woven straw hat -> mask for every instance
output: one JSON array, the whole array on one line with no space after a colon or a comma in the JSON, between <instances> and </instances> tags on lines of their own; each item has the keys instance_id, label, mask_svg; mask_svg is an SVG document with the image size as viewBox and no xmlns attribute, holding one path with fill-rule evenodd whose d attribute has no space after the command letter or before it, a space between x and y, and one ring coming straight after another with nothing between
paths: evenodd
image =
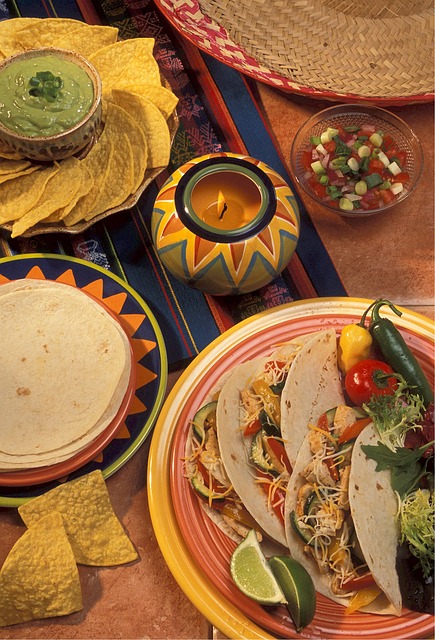
<instances>
[{"instance_id":1,"label":"woven straw hat","mask_svg":"<svg viewBox=\"0 0 435 640\"><path fill-rule=\"evenodd\" d=\"M434 92L434 29L433 0L365 0L358 2L354 0L198 0L202 13L228 32L229 37L258 62L285 78L289 78L300 85L337 94L354 94L364 97L414 96Z\"/></svg>"}]
</instances>

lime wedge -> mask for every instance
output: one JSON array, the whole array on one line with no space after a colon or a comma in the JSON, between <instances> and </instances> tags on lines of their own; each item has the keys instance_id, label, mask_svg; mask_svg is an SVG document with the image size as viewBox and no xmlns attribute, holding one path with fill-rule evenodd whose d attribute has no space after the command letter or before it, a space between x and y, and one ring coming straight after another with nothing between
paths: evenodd
<instances>
[{"instance_id":1,"label":"lime wedge","mask_svg":"<svg viewBox=\"0 0 435 640\"><path fill-rule=\"evenodd\" d=\"M275 605L281 603L287 603L284 595L264 555L254 529L252 529L241 543L237 547L234 551L230 563L230 570L232 578L239 589L247 596L261 604L266 605Z\"/></svg>"},{"instance_id":2,"label":"lime wedge","mask_svg":"<svg viewBox=\"0 0 435 640\"><path fill-rule=\"evenodd\" d=\"M270 566L287 600L287 607L297 631L299 632L309 624L314 618L316 606L316 591L311 577L304 567L296 560L287 556L274 556L269 559Z\"/></svg>"}]
</instances>

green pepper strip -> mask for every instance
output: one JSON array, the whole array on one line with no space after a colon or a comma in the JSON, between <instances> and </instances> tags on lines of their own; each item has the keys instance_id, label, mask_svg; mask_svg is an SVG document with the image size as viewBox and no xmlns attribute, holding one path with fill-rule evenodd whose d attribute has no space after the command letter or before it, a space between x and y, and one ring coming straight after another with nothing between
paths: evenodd
<instances>
[{"instance_id":1,"label":"green pepper strip","mask_svg":"<svg viewBox=\"0 0 435 640\"><path fill-rule=\"evenodd\" d=\"M379 347L386 361L392 368L395 373L401 374L411 388L414 388L427 407L434 399L433 391L419 363L405 342L400 332L390 319L381 317L379 313L380 308L385 305L389 306L396 315L401 316L402 312L397 309L389 300L380 299L372 303L363 315L361 319L360 323L365 321L367 314L371 309L371 322L369 326L369 331Z\"/></svg>"}]
</instances>

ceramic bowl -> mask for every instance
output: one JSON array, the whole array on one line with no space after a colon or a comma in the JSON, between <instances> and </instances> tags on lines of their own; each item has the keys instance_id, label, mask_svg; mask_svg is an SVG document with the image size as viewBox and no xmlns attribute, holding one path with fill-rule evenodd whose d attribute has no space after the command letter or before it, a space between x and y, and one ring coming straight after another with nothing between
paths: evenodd
<instances>
[{"instance_id":1,"label":"ceramic bowl","mask_svg":"<svg viewBox=\"0 0 435 640\"><path fill-rule=\"evenodd\" d=\"M348 104L329 107L313 116L299 128L293 141L290 154L290 162L293 175L303 197L307 196L311 202L321 206L324 210L348 217L366 217L389 210L409 196L415 189L423 169L423 156L420 142L415 134L407 124L395 115L384 109L362 104ZM372 131L381 132L385 144L380 147L390 161L395 161L400 155L400 174L406 174L408 178L402 180L403 189L392 197L390 193L381 194L378 186L368 189L366 194L352 201L352 210L342 210L339 205L339 198L331 196L330 189L334 186L341 190L345 181L345 193L349 194L349 178L337 178L330 170L330 163L334 153L328 143L316 151L312 138L318 138L329 128L340 130L340 136L346 138L346 142L352 147L358 139L356 146L363 144L370 147L370 138ZM309 164L317 160L326 168L323 180L329 182L323 186ZM384 165L386 177L391 177L390 182L401 181L401 176L394 176ZM359 140L361 131L368 140ZM359 132L351 132L347 129L357 127ZM380 154L372 151L371 156ZM361 180L361 175L353 181ZM380 177L382 172L378 169Z\"/></svg>"},{"instance_id":2,"label":"ceramic bowl","mask_svg":"<svg viewBox=\"0 0 435 640\"><path fill-rule=\"evenodd\" d=\"M170 273L183 283L210 295L232 295L248 293L267 285L285 269L296 249L300 231L299 209L293 193L282 177L266 164L248 156L219 152L192 159L175 171L163 185L155 201L151 222L152 239L160 260ZM219 203L219 193L224 197Z\"/></svg>"},{"instance_id":3,"label":"ceramic bowl","mask_svg":"<svg viewBox=\"0 0 435 640\"><path fill-rule=\"evenodd\" d=\"M60 160L70 156L78 154L91 144L101 124L102 112L102 89L101 80L95 68L82 56L75 52L67 50L48 47L41 49L34 49L9 57L0 64L0 73L8 66L18 60L35 58L44 55L53 55L67 61L74 63L84 69L92 82L93 88L93 101L91 107L82 120L64 132L49 136L33 136L22 135L8 128L0 123L0 145L4 148L31 160L40 161L47 161Z\"/></svg>"}]
</instances>

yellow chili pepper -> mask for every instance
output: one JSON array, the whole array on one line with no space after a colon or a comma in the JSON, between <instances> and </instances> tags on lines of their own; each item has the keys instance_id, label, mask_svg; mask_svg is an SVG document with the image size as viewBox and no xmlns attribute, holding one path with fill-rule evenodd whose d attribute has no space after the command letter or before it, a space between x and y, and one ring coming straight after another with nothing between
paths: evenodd
<instances>
[{"instance_id":1,"label":"yellow chili pepper","mask_svg":"<svg viewBox=\"0 0 435 640\"><path fill-rule=\"evenodd\" d=\"M345 326L342 331L339 341L338 348L338 364L342 372L346 374L352 366L358 362L368 358L373 341L369 330L359 324L351 324Z\"/></svg>"},{"instance_id":2,"label":"yellow chili pepper","mask_svg":"<svg viewBox=\"0 0 435 640\"><path fill-rule=\"evenodd\" d=\"M350 601L345 611L345 615L350 614L358 610L363 607L368 605L375 600L382 591L378 586L375 585L370 587L366 587L358 591L352 596Z\"/></svg>"}]
</instances>

